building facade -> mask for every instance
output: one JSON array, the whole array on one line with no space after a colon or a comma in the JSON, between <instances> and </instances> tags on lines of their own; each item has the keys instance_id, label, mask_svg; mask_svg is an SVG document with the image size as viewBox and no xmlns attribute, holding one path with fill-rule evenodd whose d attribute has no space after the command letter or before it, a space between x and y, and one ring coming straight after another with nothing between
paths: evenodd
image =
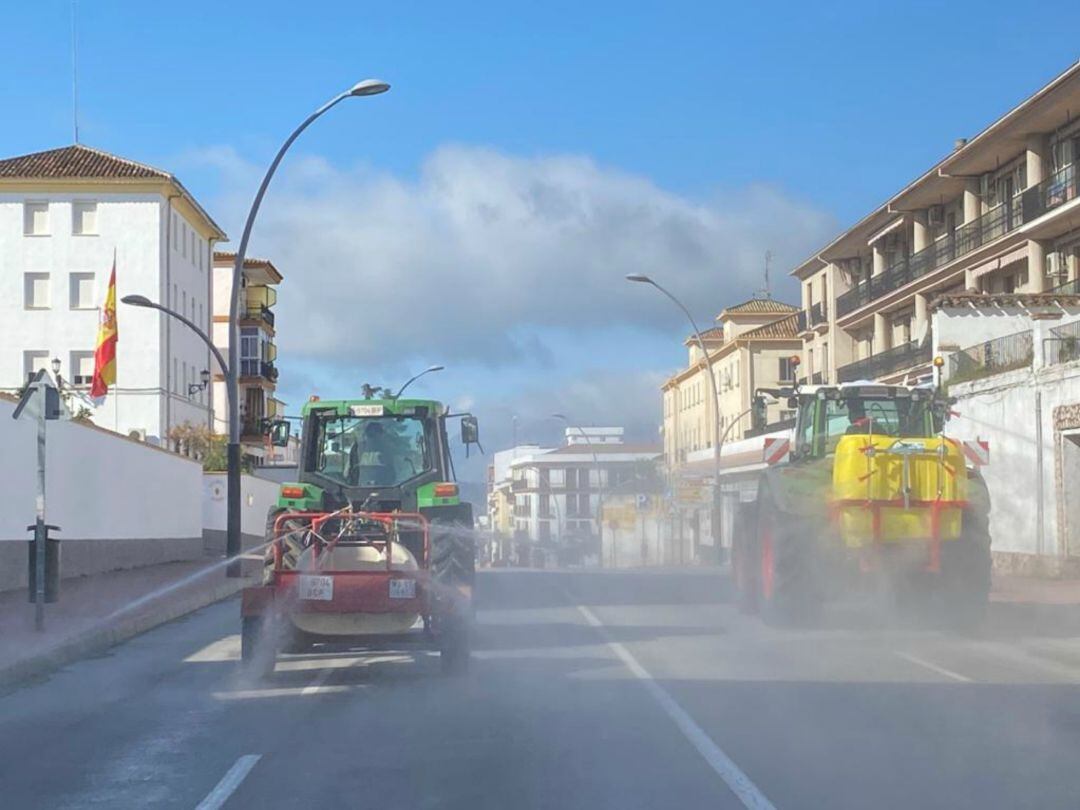
<instances>
[{"instance_id":1,"label":"building facade","mask_svg":"<svg viewBox=\"0 0 1080 810\"><path fill-rule=\"evenodd\" d=\"M63 379L79 393L89 392L99 317L115 258L117 298L137 292L180 312L210 332L213 245L226 236L173 174L81 145L67 147L0 160L0 390L13 391L22 386L29 373L59 360ZM171 430L184 424L211 426L212 391L200 386L202 370L215 370L207 346L185 326L158 311L118 305L117 381L102 405L93 409L90 419L102 427L164 445Z\"/></svg>"},{"instance_id":2,"label":"building facade","mask_svg":"<svg viewBox=\"0 0 1080 810\"><path fill-rule=\"evenodd\" d=\"M269 259L245 258L241 286L238 325L240 340L240 363L239 396L242 452L254 465L275 464L281 449L272 447L268 441L267 422L284 416L284 403L274 397L278 378L276 359L276 321L274 309L277 299L276 287L282 280L282 275ZM223 355L228 356L230 334L228 326L232 284L236 253L215 251L213 259L213 341ZM229 414L228 398L223 375L218 368L213 377L215 431L227 435Z\"/></svg>"},{"instance_id":3,"label":"building facade","mask_svg":"<svg viewBox=\"0 0 1080 810\"><path fill-rule=\"evenodd\" d=\"M1078 63L969 140L959 139L951 153L791 271L802 287L800 334L803 340L802 376L832 383L869 379L892 381L914 380L929 373L934 339L929 316L931 303L938 296L972 292L990 294L1076 293L1080 260L1080 216L1076 162L1080 157L1080 67Z\"/></svg>"},{"instance_id":4,"label":"building facade","mask_svg":"<svg viewBox=\"0 0 1080 810\"><path fill-rule=\"evenodd\" d=\"M796 366L792 361L803 348L798 332L799 308L764 297L724 309L717 318L719 325L702 333L717 390L721 435L727 443L741 439L750 427L749 411L755 388L791 384L795 378ZM692 335L687 341L688 366L667 380L662 386L664 459L669 471L676 473L692 454L714 448L713 427L716 413L711 404L711 390L700 348ZM769 405L769 422L791 418L784 403L776 402Z\"/></svg>"},{"instance_id":5,"label":"building facade","mask_svg":"<svg viewBox=\"0 0 1080 810\"><path fill-rule=\"evenodd\" d=\"M599 535L599 517L605 490L643 476L662 455L659 447L624 444L622 428L583 428L584 435L577 428L567 428L564 446L522 454L510 462L511 491L514 499L514 537L517 542L553 549L570 546L577 547L583 556L599 557L602 541Z\"/></svg>"}]
</instances>

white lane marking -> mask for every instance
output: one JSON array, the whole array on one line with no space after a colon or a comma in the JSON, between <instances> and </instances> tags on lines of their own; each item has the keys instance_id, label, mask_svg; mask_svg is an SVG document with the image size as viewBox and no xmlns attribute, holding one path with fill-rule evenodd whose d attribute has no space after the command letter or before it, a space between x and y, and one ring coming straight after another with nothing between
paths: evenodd
<instances>
[{"instance_id":1,"label":"white lane marking","mask_svg":"<svg viewBox=\"0 0 1080 810\"><path fill-rule=\"evenodd\" d=\"M184 659L184 663L212 663L239 660L240 644L240 634L231 634L223 637L212 642Z\"/></svg>"},{"instance_id":2,"label":"white lane marking","mask_svg":"<svg viewBox=\"0 0 1080 810\"><path fill-rule=\"evenodd\" d=\"M222 701L263 699L287 697L295 697L303 695L303 689L298 687L286 687L284 688L270 688L243 690L234 690L226 692L215 692L211 694L215 700ZM317 691L319 695L348 692L356 688L343 685L324 686Z\"/></svg>"},{"instance_id":3,"label":"white lane marking","mask_svg":"<svg viewBox=\"0 0 1080 810\"><path fill-rule=\"evenodd\" d=\"M300 692L301 696L307 696L320 693L323 689L323 685L330 676L338 668L332 667L327 667L320 670L318 675L306 686Z\"/></svg>"},{"instance_id":4,"label":"white lane marking","mask_svg":"<svg viewBox=\"0 0 1080 810\"><path fill-rule=\"evenodd\" d=\"M229 798L236 790L262 756L257 754L248 754L240 757L205 798L197 805L196 810L217 810L222 807Z\"/></svg>"},{"instance_id":5,"label":"white lane marking","mask_svg":"<svg viewBox=\"0 0 1080 810\"><path fill-rule=\"evenodd\" d=\"M971 683L973 679L961 674L938 665L914 655L898 651L894 651L895 655L902 659L938 674L960 682Z\"/></svg>"},{"instance_id":6,"label":"white lane marking","mask_svg":"<svg viewBox=\"0 0 1080 810\"><path fill-rule=\"evenodd\" d=\"M587 607L578 605L577 609L590 625L598 629L604 634L607 645L641 683L688 740L748 810L775 810L774 806L745 774L670 695L667 691L657 684L650 674L622 644L608 637L603 624Z\"/></svg>"}]
</instances>

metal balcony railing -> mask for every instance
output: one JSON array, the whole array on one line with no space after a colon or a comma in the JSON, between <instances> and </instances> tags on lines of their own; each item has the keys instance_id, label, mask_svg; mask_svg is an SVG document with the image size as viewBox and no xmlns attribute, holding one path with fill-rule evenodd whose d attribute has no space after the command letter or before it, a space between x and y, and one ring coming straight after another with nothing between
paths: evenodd
<instances>
[{"instance_id":1,"label":"metal balcony railing","mask_svg":"<svg viewBox=\"0 0 1080 810\"><path fill-rule=\"evenodd\" d=\"M812 374L811 377L811 383L815 385L823 384L824 380L823 377L823 373L819 371Z\"/></svg>"},{"instance_id":2,"label":"metal balcony railing","mask_svg":"<svg viewBox=\"0 0 1080 810\"><path fill-rule=\"evenodd\" d=\"M818 302L811 305L809 312L809 322L812 327L827 323L827 310L824 302Z\"/></svg>"},{"instance_id":3,"label":"metal balcony railing","mask_svg":"<svg viewBox=\"0 0 1080 810\"><path fill-rule=\"evenodd\" d=\"M954 232L916 253L898 258L881 273L864 280L837 298L837 316L843 316L892 291L898 289L993 240L1080 196L1080 186L1075 165L1068 165L1042 182L1027 189L995 207L976 219L957 228Z\"/></svg>"},{"instance_id":4,"label":"metal balcony railing","mask_svg":"<svg viewBox=\"0 0 1080 810\"><path fill-rule=\"evenodd\" d=\"M797 333L801 333L807 330L808 318L808 314L806 310L800 310L796 316Z\"/></svg>"},{"instance_id":5,"label":"metal balcony railing","mask_svg":"<svg viewBox=\"0 0 1080 810\"><path fill-rule=\"evenodd\" d=\"M993 339L950 355L950 367L949 382L954 383L972 380L1011 370L1031 366L1033 359L1033 333L1030 329Z\"/></svg>"},{"instance_id":6,"label":"metal balcony railing","mask_svg":"<svg viewBox=\"0 0 1080 810\"><path fill-rule=\"evenodd\" d=\"M261 377L275 383L278 378L278 371L274 364L266 361L251 359L241 359L241 377Z\"/></svg>"},{"instance_id":7,"label":"metal balcony railing","mask_svg":"<svg viewBox=\"0 0 1080 810\"><path fill-rule=\"evenodd\" d=\"M922 344L912 342L904 344L841 367L837 368L837 382L850 382L858 380L873 380L911 367L930 362L932 353L932 345L927 341Z\"/></svg>"}]
</instances>

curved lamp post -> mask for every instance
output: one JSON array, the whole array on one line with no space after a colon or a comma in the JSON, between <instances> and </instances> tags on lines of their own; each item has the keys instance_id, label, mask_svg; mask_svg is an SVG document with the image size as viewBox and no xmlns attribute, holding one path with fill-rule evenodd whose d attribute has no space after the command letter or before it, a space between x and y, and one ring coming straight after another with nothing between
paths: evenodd
<instances>
[{"instance_id":1,"label":"curved lamp post","mask_svg":"<svg viewBox=\"0 0 1080 810\"><path fill-rule=\"evenodd\" d=\"M593 458L593 465L597 472L598 500L596 521L598 533L600 567L603 567L603 503L604 503L602 470L596 450L588 435L581 426L571 424L567 416L560 413L553 413L550 417L564 423L567 427L580 433L591 453Z\"/></svg>"},{"instance_id":2,"label":"curved lamp post","mask_svg":"<svg viewBox=\"0 0 1080 810\"><path fill-rule=\"evenodd\" d=\"M426 375L427 374L444 370L445 367L441 365L434 365L408 379L393 396L395 400L399 398L404 390L416 380Z\"/></svg>"},{"instance_id":3,"label":"curved lamp post","mask_svg":"<svg viewBox=\"0 0 1080 810\"><path fill-rule=\"evenodd\" d=\"M720 533L720 476L721 462L720 457L721 441L719 397L715 379L712 370L712 364L701 333L692 315L685 305L665 288L646 274L629 274L625 277L627 281L651 285L675 304L686 316L693 330L697 344L702 354L702 363L708 378L712 396L713 408L714 485L711 521L714 546L719 554L721 540Z\"/></svg>"},{"instance_id":4,"label":"curved lamp post","mask_svg":"<svg viewBox=\"0 0 1080 810\"><path fill-rule=\"evenodd\" d=\"M265 174L248 213L235 259L229 313L229 369L239 369L239 347L238 320L241 280L249 240L256 216L270 181L288 149L304 130L319 117L347 98L377 95L389 90L389 84L380 80L368 79L359 82L331 99L308 116L288 137L278 151ZM240 419L236 404L239 399L239 376L227 374L227 386L229 390L229 430L227 452L227 530L226 551L230 558L237 558L241 550L240 435ZM240 577L239 560L228 568L228 577Z\"/></svg>"},{"instance_id":5,"label":"curved lamp post","mask_svg":"<svg viewBox=\"0 0 1080 810\"><path fill-rule=\"evenodd\" d=\"M236 409L236 394L231 384L232 376L232 369L227 363L219 350L213 343L210 337L198 326L184 315L165 306L154 302L142 295L132 294L121 298L122 303L133 306L157 310L180 321L192 331L206 344L218 363L226 382L230 412ZM204 370L203 374L206 378L207 384L209 380L209 372Z\"/></svg>"}]
</instances>

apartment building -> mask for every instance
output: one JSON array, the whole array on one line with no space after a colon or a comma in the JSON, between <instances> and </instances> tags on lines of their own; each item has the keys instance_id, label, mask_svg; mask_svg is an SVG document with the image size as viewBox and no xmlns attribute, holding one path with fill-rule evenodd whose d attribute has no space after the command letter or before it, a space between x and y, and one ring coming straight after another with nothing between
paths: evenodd
<instances>
[{"instance_id":1,"label":"apartment building","mask_svg":"<svg viewBox=\"0 0 1080 810\"><path fill-rule=\"evenodd\" d=\"M801 316L800 308L769 298L756 298L725 309L717 317L718 325L703 332L702 337L716 384L721 430L728 442L741 439L750 427L749 410L755 388L794 382L796 369L792 361L802 350L799 325ZM711 404L711 390L700 347L692 335L685 340L688 353L687 367L667 380L662 386L664 459L669 470L675 471L688 460L690 453L712 449L715 412ZM791 418L784 403L776 402L769 405L769 422Z\"/></svg>"},{"instance_id":2,"label":"apartment building","mask_svg":"<svg viewBox=\"0 0 1080 810\"><path fill-rule=\"evenodd\" d=\"M269 444L266 423L284 415L282 402L274 397L278 378L275 338L276 321L274 309L277 299L276 286L284 279L272 262L266 259L245 257L242 275L238 324L240 340L240 364L239 395L242 453L256 466L275 462L280 453ZM228 329L231 292L236 256L235 252L218 252L213 254L213 328L212 339L223 355L228 356L230 334ZM228 399L223 376L217 368L213 380L214 392L215 432L228 433Z\"/></svg>"},{"instance_id":3,"label":"apartment building","mask_svg":"<svg viewBox=\"0 0 1080 810\"><path fill-rule=\"evenodd\" d=\"M1076 64L972 138L959 140L947 156L791 271L803 288L798 330L803 343L801 377L833 383L875 378L890 382L916 379L929 373L933 343L929 313L934 298L965 293L1059 295L1078 293L1078 258L1080 254L1080 209L1076 163L1080 156L1080 64Z\"/></svg>"},{"instance_id":4,"label":"apartment building","mask_svg":"<svg viewBox=\"0 0 1080 810\"><path fill-rule=\"evenodd\" d=\"M12 391L23 385L28 373L59 361L63 378L76 389L89 390L100 313L115 256L118 298L136 292L172 308L210 330L212 246L226 236L175 176L162 170L82 145L75 145L0 160L0 390ZM174 426L211 424L211 392L202 383L203 372L215 369L206 345L184 325L156 311L120 305L118 316L117 381L102 405L93 410L91 419L100 426L163 445Z\"/></svg>"},{"instance_id":5,"label":"apartment building","mask_svg":"<svg viewBox=\"0 0 1080 810\"><path fill-rule=\"evenodd\" d=\"M599 553L597 520L604 491L633 479L642 469L642 465L651 466L662 453L659 447L626 444L623 440L623 429L616 427L601 428L566 428L564 445L554 449L538 449L534 452L521 454L508 463L514 500L514 526L516 539L529 543L557 546L569 543L585 546L594 554Z\"/></svg>"}]
</instances>

